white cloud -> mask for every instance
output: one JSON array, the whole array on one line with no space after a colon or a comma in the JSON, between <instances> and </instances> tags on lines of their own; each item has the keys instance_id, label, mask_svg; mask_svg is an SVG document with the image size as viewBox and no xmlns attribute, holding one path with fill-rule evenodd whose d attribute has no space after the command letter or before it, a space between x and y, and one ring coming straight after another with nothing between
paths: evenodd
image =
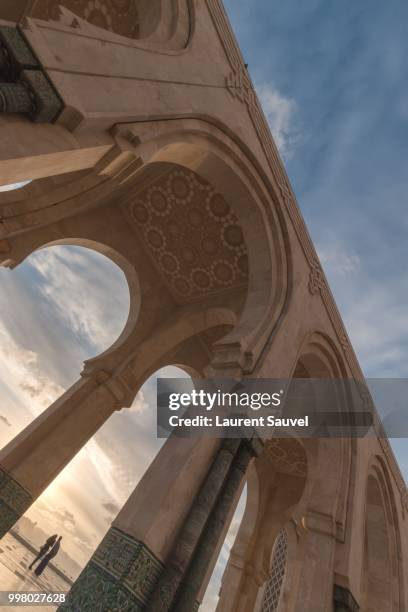
<instances>
[{"instance_id":1,"label":"white cloud","mask_svg":"<svg viewBox=\"0 0 408 612\"><path fill-rule=\"evenodd\" d=\"M321 262L324 268L327 273L336 274L343 276L351 274L355 274L359 271L361 263L360 258L357 254L348 251L342 246L331 244L331 245L324 247L317 246L317 251Z\"/></svg>"},{"instance_id":2,"label":"white cloud","mask_svg":"<svg viewBox=\"0 0 408 612\"><path fill-rule=\"evenodd\" d=\"M269 84L264 83L257 86L256 89L274 138L276 144L281 154L285 158L289 158L293 155L295 147L299 140L299 133L294 130L293 123L293 118L296 111L296 105L295 101L285 97L278 91Z\"/></svg>"},{"instance_id":3,"label":"white cloud","mask_svg":"<svg viewBox=\"0 0 408 612\"><path fill-rule=\"evenodd\" d=\"M39 414L64 392L64 389L47 376L38 364L38 354L30 350L25 349L18 345L0 320L0 356L1 370L0 379L4 387L8 389L12 397L22 405L27 407L28 411L35 417Z\"/></svg>"},{"instance_id":4,"label":"white cloud","mask_svg":"<svg viewBox=\"0 0 408 612\"><path fill-rule=\"evenodd\" d=\"M41 293L49 302L61 320L82 341L87 341L97 353L107 348L119 336L126 322L129 310L129 293L124 275L114 264L99 254L84 248L61 246L55 246L33 254L27 262L42 278L40 289Z\"/></svg>"},{"instance_id":5,"label":"white cloud","mask_svg":"<svg viewBox=\"0 0 408 612\"><path fill-rule=\"evenodd\" d=\"M29 179L28 181L24 181L22 182L4 185L0 185L0 192L12 191L13 190L19 189L23 187L31 182Z\"/></svg>"}]
</instances>

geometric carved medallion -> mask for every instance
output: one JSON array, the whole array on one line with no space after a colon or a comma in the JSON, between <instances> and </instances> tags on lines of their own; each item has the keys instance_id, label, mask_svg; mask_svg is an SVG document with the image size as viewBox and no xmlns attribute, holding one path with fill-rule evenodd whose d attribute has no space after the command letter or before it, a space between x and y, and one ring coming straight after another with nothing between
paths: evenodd
<instances>
[{"instance_id":1,"label":"geometric carved medallion","mask_svg":"<svg viewBox=\"0 0 408 612\"><path fill-rule=\"evenodd\" d=\"M242 230L235 215L223 197L215 192L213 188L194 173L183 168L177 168L161 176L155 183L139 193L128 209L130 217L139 230L146 248L164 281L177 301L181 303L235 288L246 288L248 279L248 258Z\"/></svg>"}]
</instances>

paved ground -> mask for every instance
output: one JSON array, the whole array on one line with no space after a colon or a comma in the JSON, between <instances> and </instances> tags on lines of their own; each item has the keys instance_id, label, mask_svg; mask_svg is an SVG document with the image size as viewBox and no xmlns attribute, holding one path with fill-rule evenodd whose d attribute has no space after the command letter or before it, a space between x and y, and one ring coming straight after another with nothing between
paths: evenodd
<instances>
[{"instance_id":1,"label":"paved ground","mask_svg":"<svg viewBox=\"0 0 408 612\"><path fill-rule=\"evenodd\" d=\"M39 578L28 567L33 558L32 553L22 544L15 539L12 535L8 534L0 542L0 591L22 591L53 592L60 591L67 592L69 589L69 585L51 569L47 568ZM57 609L57 606L0 606L1 612L6 611L13 612L22 611L50 612Z\"/></svg>"}]
</instances>

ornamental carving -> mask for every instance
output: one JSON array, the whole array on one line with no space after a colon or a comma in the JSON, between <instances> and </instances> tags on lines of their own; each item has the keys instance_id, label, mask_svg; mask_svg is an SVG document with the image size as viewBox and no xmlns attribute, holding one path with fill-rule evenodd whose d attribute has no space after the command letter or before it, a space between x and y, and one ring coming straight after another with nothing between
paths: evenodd
<instances>
[{"instance_id":1,"label":"ornamental carving","mask_svg":"<svg viewBox=\"0 0 408 612\"><path fill-rule=\"evenodd\" d=\"M305 453L303 447L297 440L290 438L281 439L277 438L273 438L265 442L265 449L272 461L274 467L278 472L289 475L305 478L307 475L307 462Z\"/></svg>"},{"instance_id":2,"label":"ornamental carving","mask_svg":"<svg viewBox=\"0 0 408 612\"><path fill-rule=\"evenodd\" d=\"M164 281L177 301L182 303L235 288L246 288L248 276L248 259L243 232L235 215L226 201L206 182L192 172L182 169L169 171L154 184L139 194L136 200L130 204L129 213L131 218L141 235L146 248Z\"/></svg>"},{"instance_id":3,"label":"ornamental carving","mask_svg":"<svg viewBox=\"0 0 408 612\"><path fill-rule=\"evenodd\" d=\"M238 64L234 71L231 72L226 78L226 84L227 88L231 94L249 107L254 107L256 98L252 83L247 73L246 67L242 64Z\"/></svg>"},{"instance_id":4,"label":"ornamental carving","mask_svg":"<svg viewBox=\"0 0 408 612\"><path fill-rule=\"evenodd\" d=\"M310 263L310 271L308 288L311 295L315 295L315 294L320 292L325 286L325 282L323 272L319 263L316 259Z\"/></svg>"},{"instance_id":5,"label":"ornamental carving","mask_svg":"<svg viewBox=\"0 0 408 612\"><path fill-rule=\"evenodd\" d=\"M140 33L140 25L139 12L140 0L45 0L45 2L37 2L32 12L33 17L50 20L58 21L60 17L60 6L65 7L79 17L96 26L123 36L130 38L138 38Z\"/></svg>"},{"instance_id":6,"label":"ornamental carving","mask_svg":"<svg viewBox=\"0 0 408 612\"><path fill-rule=\"evenodd\" d=\"M408 512L408 489L406 488L401 490L401 503L403 511L404 519Z\"/></svg>"}]
</instances>

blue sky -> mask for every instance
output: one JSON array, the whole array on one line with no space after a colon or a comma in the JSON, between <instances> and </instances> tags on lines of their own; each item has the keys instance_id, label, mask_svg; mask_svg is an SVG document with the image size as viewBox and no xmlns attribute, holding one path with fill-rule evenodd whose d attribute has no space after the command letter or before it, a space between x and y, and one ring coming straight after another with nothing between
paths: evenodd
<instances>
[{"instance_id":1,"label":"blue sky","mask_svg":"<svg viewBox=\"0 0 408 612\"><path fill-rule=\"evenodd\" d=\"M286 0L282 3L265 0L225 0L225 6L274 133L281 145L288 174L366 377L408 377L408 167L408 80L407 76L408 38L405 33L408 20L408 4L402 1L352 0ZM406 478L408 474L408 450L404 439L393 443Z\"/></svg>"},{"instance_id":2,"label":"blue sky","mask_svg":"<svg viewBox=\"0 0 408 612\"><path fill-rule=\"evenodd\" d=\"M408 273L407 269L408 191L408 80L406 76L408 3L398 0L388 3L375 0L318 0L274 2L267 0L226 0L225 4L256 85L300 205L365 374L370 377L408 377ZM98 354L117 338L125 323L128 309L128 294L123 274L100 255L85 250L54 247L35 254L14 271L0 270L0 443L5 443L77 378L84 359ZM154 412L148 407L154 403L154 385L150 381L131 410L117 413L32 509L29 515L46 529L51 520L66 537L68 552L84 564L160 445L155 439ZM393 443L402 469L408 478L408 453L405 439ZM211 612L217 588L214 584L204 609ZM227 549L221 554L225 562Z\"/></svg>"},{"instance_id":3,"label":"blue sky","mask_svg":"<svg viewBox=\"0 0 408 612\"><path fill-rule=\"evenodd\" d=\"M272 91L287 103L287 130L278 130L286 143L285 165L313 239L316 245L365 372L367 376L407 375L408 333L406 307L408 292L408 274L405 262L408 258L407 232L408 228L408 175L406 162L408 143L408 81L406 72L408 4L401 1L389 3L372 0L347 1L321 0L270 2L255 0L248 2L227 0L225 4L240 43L252 77L268 107L268 92ZM272 100L270 116L272 127L277 118Z\"/></svg>"}]
</instances>

